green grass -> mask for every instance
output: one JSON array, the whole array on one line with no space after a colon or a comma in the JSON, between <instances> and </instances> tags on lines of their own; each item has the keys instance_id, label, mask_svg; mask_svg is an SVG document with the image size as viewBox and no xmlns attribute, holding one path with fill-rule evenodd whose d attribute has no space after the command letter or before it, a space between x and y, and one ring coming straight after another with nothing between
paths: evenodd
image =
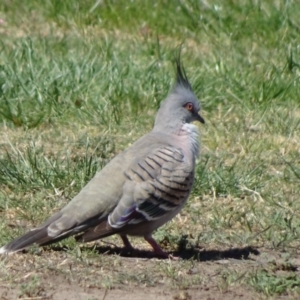
<instances>
[{"instance_id":1,"label":"green grass","mask_svg":"<svg viewBox=\"0 0 300 300\"><path fill-rule=\"evenodd\" d=\"M151 130L157 108L172 86L174 76L173 57L178 45L183 44L182 60L193 87L202 104L202 114L206 120L206 126L199 126L201 133L201 156L197 165L195 186L189 201L179 218L158 230L156 237L167 250L174 251L181 240L187 249L226 250L239 247L256 247L263 253L287 254L293 259L298 254L300 233L300 160L299 156L300 142L300 52L299 48L300 14L296 1L209 1L187 0L165 1L84 1L32 0L28 1L0 1L0 144L0 245L5 243L25 230L37 225L69 201L102 166L140 136ZM299 291L298 269L276 271L257 266L256 269L230 270L222 275L218 285L222 291L233 285L246 286L267 297L276 295L297 296ZM159 275L170 279L171 285L184 289L206 280L200 276L191 278L179 275L178 266L161 263L155 268ZM104 275L102 288L130 282L154 287L160 280L146 273L142 277L124 272L117 275ZM35 276L27 286L21 285L21 294L39 296L39 293L31 292L31 286L40 285ZM73 249L68 253L78 259L74 242L70 239L60 243ZM190 269L190 261L180 264L180 268ZM94 257L95 253L91 251L81 255ZM135 246L144 247L143 243L137 239ZM117 237L108 240L119 245Z\"/></svg>"}]
</instances>

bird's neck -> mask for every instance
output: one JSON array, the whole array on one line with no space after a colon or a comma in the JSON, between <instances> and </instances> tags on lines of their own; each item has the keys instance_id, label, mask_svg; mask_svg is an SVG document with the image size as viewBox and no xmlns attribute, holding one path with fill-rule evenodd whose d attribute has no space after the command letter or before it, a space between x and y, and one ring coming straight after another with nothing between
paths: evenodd
<instances>
[{"instance_id":1,"label":"bird's neck","mask_svg":"<svg viewBox=\"0 0 300 300\"><path fill-rule=\"evenodd\" d=\"M199 133L198 129L195 125L188 123L184 123L181 127L179 131L177 133L184 141L185 144L186 142L186 148L187 146L190 150L194 161L199 155Z\"/></svg>"},{"instance_id":2,"label":"bird's neck","mask_svg":"<svg viewBox=\"0 0 300 300\"><path fill-rule=\"evenodd\" d=\"M174 141L174 146L179 147L183 150L192 161L194 161L198 158L199 154L199 133L198 128L194 125L189 123L179 122L175 124L171 122L164 122L163 126L159 126L162 124L156 123L153 129L153 133L159 133L159 134L163 133L163 135L173 136L172 140Z\"/></svg>"}]
</instances>

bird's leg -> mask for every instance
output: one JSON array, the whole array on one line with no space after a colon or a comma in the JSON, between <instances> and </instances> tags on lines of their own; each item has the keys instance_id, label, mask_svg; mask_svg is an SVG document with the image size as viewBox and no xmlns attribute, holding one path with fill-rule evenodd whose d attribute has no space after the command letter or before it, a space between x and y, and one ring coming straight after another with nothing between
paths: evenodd
<instances>
[{"instance_id":1,"label":"bird's leg","mask_svg":"<svg viewBox=\"0 0 300 300\"><path fill-rule=\"evenodd\" d=\"M128 235L124 235L120 234L120 236L122 240L124 245L124 249L126 252L130 252L134 250L133 246L131 244L129 241L129 240L127 236Z\"/></svg>"},{"instance_id":2,"label":"bird's leg","mask_svg":"<svg viewBox=\"0 0 300 300\"><path fill-rule=\"evenodd\" d=\"M166 258L176 259L176 258L164 251L162 249L157 243L153 237L151 236L153 235L147 235L143 237L145 238L144 239L151 245L153 249L155 254L159 256L159 257Z\"/></svg>"}]
</instances>

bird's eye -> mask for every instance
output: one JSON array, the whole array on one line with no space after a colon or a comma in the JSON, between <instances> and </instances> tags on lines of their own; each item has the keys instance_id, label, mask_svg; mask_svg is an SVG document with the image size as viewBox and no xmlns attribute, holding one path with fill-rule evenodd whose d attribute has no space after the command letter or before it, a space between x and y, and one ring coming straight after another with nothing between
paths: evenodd
<instances>
[{"instance_id":1,"label":"bird's eye","mask_svg":"<svg viewBox=\"0 0 300 300\"><path fill-rule=\"evenodd\" d=\"M193 111L194 107L192 103L191 102L187 102L189 103L186 103L184 107L189 111Z\"/></svg>"}]
</instances>

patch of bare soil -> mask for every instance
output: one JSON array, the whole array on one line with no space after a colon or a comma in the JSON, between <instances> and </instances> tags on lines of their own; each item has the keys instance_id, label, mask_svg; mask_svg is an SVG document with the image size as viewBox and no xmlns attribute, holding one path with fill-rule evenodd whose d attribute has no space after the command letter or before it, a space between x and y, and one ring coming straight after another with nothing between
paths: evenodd
<instances>
[{"instance_id":1,"label":"patch of bare soil","mask_svg":"<svg viewBox=\"0 0 300 300\"><path fill-rule=\"evenodd\" d=\"M122 249L109 247L99 247L91 251L80 248L73 252L59 248L47 248L36 253L23 253L0 257L0 299L6 300L11 299L49 299L53 300L76 299L84 300L115 299L133 300L144 299L180 300L203 299L211 300L216 299L228 300L235 299L266 299L263 294L257 292L243 281L245 274L262 266L269 263L273 254L275 260L277 254L269 253L260 254L257 250L249 248L233 249L222 251L213 250L197 252L198 258L187 252L174 253L180 257L178 261L149 258L150 253L146 251L138 251L130 254L122 253ZM272 297L276 299L298 299L285 296Z\"/></svg>"},{"instance_id":2,"label":"patch of bare soil","mask_svg":"<svg viewBox=\"0 0 300 300\"><path fill-rule=\"evenodd\" d=\"M201 289L194 289L192 290L175 292L170 290L165 290L162 288L129 288L125 287L121 289L103 290L90 288L86 289L79 287L75 284L71 285L67 283L61 283L56 285L55 289L52 290L48 289L48 293L45 292L42 296L32 297L18 297L16 290L10 290L6 288L0 288L0 299L29 299L44 299L63 300L76 299L81 300L86 299L94 300L102 299L111 300L115 299L134 300L139 300L144 299L155 300L159 299L164 300L175 299L173 300L203 299L211 300L216 299L222 299L226 300L235 299L258 299L253 297L247 297L247 292L241 289L230 291L223 293L217 290ZM53 280L53 278L49 278L49 282Z\"/></svg>"}]
</instances>

